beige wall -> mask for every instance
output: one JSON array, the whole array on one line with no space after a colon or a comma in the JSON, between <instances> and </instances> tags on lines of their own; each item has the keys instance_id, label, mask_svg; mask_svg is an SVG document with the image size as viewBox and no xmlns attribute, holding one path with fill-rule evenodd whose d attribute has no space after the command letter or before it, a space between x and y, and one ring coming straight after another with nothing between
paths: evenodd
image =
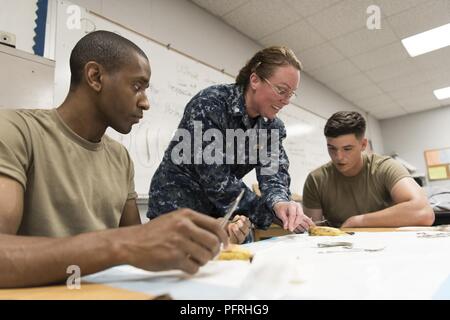
<instances>
[{"instance_id":1,"label":"beige wall","mask_svg":"<svg viewBox=\"0 0 450 320\"><path fill-rule=\"evenodd\" d=\"M432 110L394 118L381 121L382 136L385 143L385 149L387 153L397 152L401 158L407 161L416 167L422 173L426 174L426 168L424 155L424 151L428 149L436 149L450 147L450 106ZM450 180L443 180L428 183L433 186L450 186Z\"/></svg>"},{"instance_id":2,"label":"beige wall","mask_svg":"<svg viewBox=\"0 0 450 320\"><path fill-rule=\"evenodd\" d=\"M33 48L34 42L33 38L35 34L34 29L36 25L35 23L37 4L37 0L17 0L13 1L9 0L0 0L0 30L14 34L16 37L16 48L33 54Z\"/></svg>"}]
</instances>

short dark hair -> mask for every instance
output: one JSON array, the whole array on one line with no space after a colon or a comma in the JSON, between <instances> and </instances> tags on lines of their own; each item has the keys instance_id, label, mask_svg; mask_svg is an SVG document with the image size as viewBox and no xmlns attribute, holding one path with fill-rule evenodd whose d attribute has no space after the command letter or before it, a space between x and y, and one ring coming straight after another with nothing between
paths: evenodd
<instances>
[{"instance_id":1,"label":"short dark hair","mask_svg":"<svg viewBox=\"0 0 450 320\"><path fill-rule=\"evenodd\" d=\"M71 82L71 86L77 86L82 80L84 67L89 61L94 61L100 64L109 72L115 72L128 63L130 57L133 52L137 53L148 60L148 58L144 52L135 44L129 40L113 32L101 30L92 32L80 39L73 49L70 58Z\"/></svg>"},{"instance_id":2,"label":"short dark hair","mask_svg":"<svg viewBox=\"0 0 450 320\"><path fill-rule=\"evenodd\" d=\"M366 127L366 121L360 113L353 111L341 111L333 114L328 120L325 126L324 131L325 136L334 138L342 135L349 134L354 134L358 139L363 137L365 133Z\"/></svg>"},{"instance_id":3,"label":"short dark hair","mask_svg":"<svg viewBox=\"0 0 450 320\"><path fill-rule=\"evenodd\" d=\"M250 75L254 72L261 77L267 79L272 75L277 67L291 65L300 71L302 70L302 65L292 50L283 46L272 46L263 49L257 52L246 64L239 72L238 76L236 78L236 84L243 86L245 91L247 89L250 79Z\"/></svg>"}]
</instances>

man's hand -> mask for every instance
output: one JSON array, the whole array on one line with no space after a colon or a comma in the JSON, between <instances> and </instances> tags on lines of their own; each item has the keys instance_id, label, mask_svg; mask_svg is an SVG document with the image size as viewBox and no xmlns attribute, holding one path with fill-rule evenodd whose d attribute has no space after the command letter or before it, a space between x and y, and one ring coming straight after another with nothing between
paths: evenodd
<instances>
[{"instance_id":1,"label":"man's hand","mask_svg":"<svg viewBox=\"0 0 450 320\"><path fill-rule=\"evenodd\" d=\"M362 220L363 220L363 215L357 215L349 218L341 225L341 228L351 228L360 227L364 224Z\"/></svg>"},{"instance_id":2,"label":"man's hand","mask_svg":"<svg viewBox=\"0 0 450 320\"><path fill-rule=\"evenodd\" d=\"M119 241L124 243L125 262L140 268L153 271L158 271L174 269L179 269L191 274L196 273L200 267L216 256L219 252L221 242L226 247L229 242L226 232L221 226L219 221L206 215L195 212L189 209L180 209L161 216L141 226L123 228L124 234Z\"/></svg>"},{"instance_id":3,"label":"man's hand","mask_svg":"<svg viewBox=\"0 0 450 320\"><path fill-rule=\"evenodd\" d=\"M227 223L226 229L228 234L230 243L236 244L240 244L244 242L249 233L251 229L251 223L249 219L245 216L241 215L236 215L231 222ZM221 224L223 222L223 218L218 218Z\"/></svg>"},{"instance_id":4,"label":"man's hand","mask_svg":"<svg viewBox=\"0 0 450 320\"><path fill-rule=\"evenodd\" d=\"M310 218L306 216L303 212L302 206L298 203L293 201L287 202L279 202L275 204L273 208L277 217L281 220L282 225L284 229L293 232L299 233L307 231L310 227L315 226L314 222Z\"/></svg>"}]
</instances>

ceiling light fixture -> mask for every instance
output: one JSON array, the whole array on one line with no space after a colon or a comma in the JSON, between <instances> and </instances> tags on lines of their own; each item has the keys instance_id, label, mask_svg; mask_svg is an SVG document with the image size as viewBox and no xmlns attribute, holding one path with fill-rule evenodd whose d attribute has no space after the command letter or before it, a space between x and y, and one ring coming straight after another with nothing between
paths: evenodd
<instances>
[{"instance_id":1,"label":"ceiling light fixture","mask_svg":"<svg viewBox=\"0 0 450 320\"><path fill-rule=\"evenodd\" d=\"M433 92L437 99L442 100L449 98L450 98L450 87L446 87L444 88L438 89L433 91Z\"/></svg>"},{"instance_id":2,"label":"ceiling light fixture","mask_svg":"<svg viewBox=\"0 0 450 320\"><path fill-rule=\"evenodd\" d=\"M444 25L409 37L401 40L402 43L405 48L410 56L413 57L445 47L450 45L450 23Z\"/></svg>"}]
</instances>

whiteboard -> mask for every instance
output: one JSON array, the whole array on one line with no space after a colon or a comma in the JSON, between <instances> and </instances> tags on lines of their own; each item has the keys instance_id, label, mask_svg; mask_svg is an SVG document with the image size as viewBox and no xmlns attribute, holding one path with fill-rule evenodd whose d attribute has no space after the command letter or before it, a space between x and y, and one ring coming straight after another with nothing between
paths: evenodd
<instances>
[{"instance_id":1,"label":"whiteboard","mask_svg":"<svg viewBox=\"0 0 450 320\"><path fill-rule=\"evenodd\" d=\"M68 92L70 80L70 73L68 64L70 53L77 41L87 33L94 30L107 30L115 32L129 39L138 45L149 57L152 71L148 95L151 105L150 110L144 112L144 117L139 124L135 125L129 135L122 135L109 128L107 134L121 143L127 148L134 163L135 169L135 180L136 190L140 198L147 198L150 182L181 119L186 104L199 91L213 84L226 83L234 83L233 78L213 68L209 67L190 58L167 48L147 38L83 9L81 15L81 29L68 29L66 23L68 14L67 9L71 3L61 0L58 5L56 40L55 102L61 103ZM326 150L326 143L322 133L325 120L296 106L289 105L280 112L280 118L285 122L288 136L284 144L291 162L292 192L302 193L303 184L309 171L328 161ZM254 171L243 180L250 186L257 181Z\"/></svg>"},{"instance_id":2,"label":"whiteboard","mask_svg":"<svg viewBox=\"0 0 450 320\"><path fill-rule=\"evenodd\" d=\"M281 110L279 117L284 123L286 127L287 136L283 144L290 161L289 171L291 176L291 191L299 194L303 194L303 186L309 172L310 172L330 160L327 150L326 139L323 132L326 120L294 105L288 105Z\"/></svg>"}]
</instances>

